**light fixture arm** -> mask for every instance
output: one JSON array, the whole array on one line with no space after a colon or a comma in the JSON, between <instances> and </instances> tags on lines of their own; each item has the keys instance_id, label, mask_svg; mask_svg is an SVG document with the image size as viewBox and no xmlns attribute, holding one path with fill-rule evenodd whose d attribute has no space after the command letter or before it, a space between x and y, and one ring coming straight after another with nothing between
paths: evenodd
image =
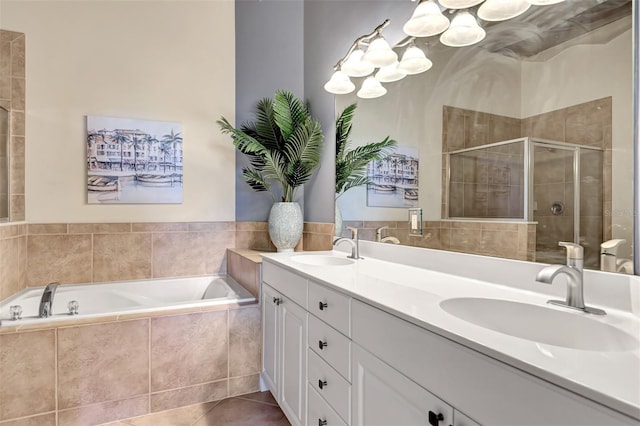
<instances>
[{"instance_id":1,"label":"light fixture arm","mask_svg":"<svg viewBox=\"0 0 640 426\"><path fill-rule=\"evenodd\" d=\"M385 21L375 28L371 33L358 37L353 43L348 51L333 67L334 71L340 69L343 64L351 54L358 46L359 44L363 44L367 43L372 40L372 39L381 35L383 29L389 25L390 21L389 19L385 19Z\"/></svg>"}]
</instances>

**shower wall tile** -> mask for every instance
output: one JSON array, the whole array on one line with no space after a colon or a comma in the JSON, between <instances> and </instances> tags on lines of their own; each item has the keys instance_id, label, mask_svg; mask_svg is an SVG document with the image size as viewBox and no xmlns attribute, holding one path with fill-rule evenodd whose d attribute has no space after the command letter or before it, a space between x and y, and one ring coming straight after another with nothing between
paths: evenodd
<instances>
[{"instance_id":1,"label":"shower wall tile","mask_svg":"<svg viewBox=\"0 0 640 426\"><path fill-rule=\"evenodd\" d=\"M80 426L102 424L132 417L140 416L148 413L149 401L149 396L146 395L137 397L91 405L81 407L72 409L59 411L58 416L58 426Z\"/></svg>"},{"instance_id":2,"label":"shower wall tile","mask_svg":"<svg viewBox=\"0 0 640 426\"><path fill-rule=\"evenodd\" d=\"M14 420L10 420L3 422L0 421L0 426L56 426L56 412L24 418Z\"/></svg>"},{"instance_id":3,"label":"shower wall tile","mask_svg":"<svg viewBox=\"0 0 640 426\"><path fill-rule=\"evenodd\" d=\"M56 409L55 398L55 332L51 330L31 332L4 334L0 335L0 402L0 421L49 412Z\"/></svg>"},{"instance_id":4,"label":"shower wall tile","mask_svg":"<svg viewBox=\"0 0 640 426\"><path fill-rule=\"evenodd\" d=\"M58 328L58 409L62 410L92 404L125 399L149 393L149 319L136 320L83 326Z\"/></svg>"},{"instance_id":5,"label":"shower wall tile","mask_svg":"<svg viewBox=\"0 0 640 426\"><path fill-rule=\"evenodd\" d=\"M565 141L565 132L566 112L565 108L551 112L531 117L531 127L527 129L529 131L524 135L533 137L558 141Z\"/></svg>"},{"instance_id":6,"label":"shower wall tile","mask_svg":"<svg viewBox=\"0 0 640 426\"><path fill-rule=\"evenodd\" d=\"M26 287L26 236L24 235L25 225L5 225L0 228L0 301L13 295Z\"/></svg>"},{"instance_id":7,"label":"shower wall tile","mask_svg":"<svg viewBox=\"0 0 640 426\"><path fill-rule=\"evenodd\" d=\"M230 310L229 313L229 377L243 376L260 373L261 370L262 348L262 334L261 311L260 306L252 306L252 307Z\"/></svg>"},{"instance_id":8,"label":"shower wall tile","mask_svg":"<svg viewBox=\"0 0 640 426\"><path fill-rule=\"evenodd\" d=\"M228 311L211 311L211 312L153 318L151 320L151 388L152 392L178 388L219 380L228 377L229 338L227 333L228 321Z\"/></svg>"},{"instance_id":9,"label":"shower wall tile","mask_svg":"<svg viewBox=\"0 0 640 426\"><path fill-rule=\"evenodd\" d=\"M64 283L84 283L91 282L92 248L92 239L90 235L28 235L27 240L27 286L41 286L51 282L58 281Z\"/></svg>"}]
</instances>

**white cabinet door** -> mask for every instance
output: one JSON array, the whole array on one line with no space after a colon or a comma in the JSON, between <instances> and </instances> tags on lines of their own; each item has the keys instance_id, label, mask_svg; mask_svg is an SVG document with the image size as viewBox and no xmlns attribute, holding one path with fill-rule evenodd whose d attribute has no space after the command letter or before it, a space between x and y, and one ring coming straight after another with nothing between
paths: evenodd
<instances>
[{"instance_id":1,"label":"white cabinet door","mask_svg":"<svg viewBox=\"0 0 640 426\"><path fill-rule=\"evenodd\" d=\"M279 344L278 339L279 320L278 319L278 301L283 299L278 292L267 285L263 283L262 290L263 316L262 320L263 326L263 378L267 386L277 400L280 398L279 392L278 367L278 348Z\"/></svg>"},{"instance_id":2,"label":"white cabinet door","mask_svg":"<svg viewBox=\"0 0 640 426\"><path fill-rule=\"evenodd\" d=\"M453 426L480 426L480 424L476 422L457 410L454 410L454 419Z\"/></svg>"},{"instance_id":3,"label":"white cabinet door","mask_svg":"<svg viewBox=\"0 0 640 426\"><path fill-rule=\"evenodd\" d=\"M307 311L284 296L282 302L279 306L281 350L281 390L279 404L293 425L304 425L306 420L306 400L307 378L306 374L307 358L307 334Z\"/></svg>"},{"instance_id":4,"label":"white cabinet door","mask_svg":"<svg viewBox=\"0 0 640 426\"><path fill-rule=\"evenodd\" d=\"M428 425L449 426L453 420L453 409L430 393L356 344L352 345L352 425L380 426L399 425L407 426L416 425Z\"/></svg>"}]
</instances>

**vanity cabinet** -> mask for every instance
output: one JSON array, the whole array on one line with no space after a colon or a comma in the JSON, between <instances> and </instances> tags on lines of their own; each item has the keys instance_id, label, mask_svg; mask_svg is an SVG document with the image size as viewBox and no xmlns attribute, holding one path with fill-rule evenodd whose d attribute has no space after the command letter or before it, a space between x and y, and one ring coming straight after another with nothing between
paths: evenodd
<instances>
[{"instance_id":1,"label":"vanity cabinet","mask_svg":"<svg viewBox=\"0 0 640 426\"><path fill-rule=\"evenodd\" d=\"M307 340L307 311L292 300L268 285L263 283L262 293L263 313L263 379L292 424L297 425L306 425L307 383L306 373L307 369L307 358L306 354Z\"/></svg>"}]
</instances>

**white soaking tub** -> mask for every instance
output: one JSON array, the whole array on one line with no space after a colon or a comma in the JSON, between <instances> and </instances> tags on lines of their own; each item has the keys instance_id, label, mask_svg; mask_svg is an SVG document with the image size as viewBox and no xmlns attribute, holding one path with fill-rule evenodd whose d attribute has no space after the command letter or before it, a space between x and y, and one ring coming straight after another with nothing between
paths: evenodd
<instances>
[{"instance_id":1,"label":"white soaking tub","mask_svg":"<svg viewBox=\"0 0 640 426\"><path fill-rule=\"evenodd\" d=\"M43 324L55 321L113 316L188 308L194 308L228 304L251 303L256 299L243 287L229 276L205 276L198 277L159 279L88 284L60 285L55 292L53 303L53 315L47 318L38 318L38 309L44 287L32 287L18 293L0 303L0 327ZM10 306L20 305L22 309L22 319L11 320ZM79 304L78 315L69 314L68 303L75 300Z\"/></svg>"}]
</instances>

